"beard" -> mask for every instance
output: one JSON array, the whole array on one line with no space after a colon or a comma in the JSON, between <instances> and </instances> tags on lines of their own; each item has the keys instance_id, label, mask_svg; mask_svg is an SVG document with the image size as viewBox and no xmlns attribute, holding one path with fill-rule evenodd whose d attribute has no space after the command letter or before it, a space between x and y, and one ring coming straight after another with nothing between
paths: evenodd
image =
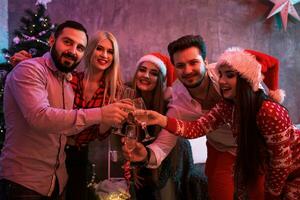
<instances>
[{"instance_id":1,"label":"beard","mask_svg":"<svg viewBox=\"0 0 300 200\"><path fill-rule=\"evenodd\" d=\"M206 68L204 64L203 63L200 67L200 71L194 74L194 76L199 76L199 77L195 82L190 84L186 83L183 82L183 84L186 88L190 88L191 89L199 87L202 83L206 75Z\"/></svg>"},{"instance_id":2,"label":"beard","mask_svg":"<svg viewBox=\"0 0 300 200\"><path fill-rule=\"evenodd\" d=\"M178 78L185 87L188 88L192 89L197 87L201 85L204 79L205 75L206 74L202 74L202 76L198 78L194 82L190 83L187 81L185 81L186 76L185 78L184 76L182 77L178 77ZM194 74L193 76L198 76L198 74ZM188 76L190 76L189 74Z\"/></svg>"},{"instance_id":3,"label":"beard","mask_svg":"<svg viewBox=\"0 0 300 200\"><path fill-rule=\"evenodd\" d=\"M198 80L195 82L191 84L188 84L184 82L182 82L185 87L188 88L192 88L190 89L195 88L201 85L203 79L199 79L201 80Z\"/></svg>"},{"instance_id":4,"label":"beard","mask_svg":"<svg viewBox=\"0 0 300 200\"><path fill-rule=\"evenodd\" d=\"M63 52L60 56L58 53L55 48L55 43L52 49L51 47L51 52L50 50L51 56L57 69L62 72L67 73L71 72L79 65L80 61L79 62L77 56L70 52ZM66 61L64 62L62 61L62 57L65 57L74 61L74 62L71 66L70 63Z\"/></svg>"}]
</instances>

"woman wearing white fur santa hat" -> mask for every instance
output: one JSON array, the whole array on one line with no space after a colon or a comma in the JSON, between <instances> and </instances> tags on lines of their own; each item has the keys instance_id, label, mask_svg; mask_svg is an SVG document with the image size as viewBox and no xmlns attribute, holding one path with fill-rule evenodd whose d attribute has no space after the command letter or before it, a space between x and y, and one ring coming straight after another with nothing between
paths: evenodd
<instances>
[{"instance_id":1,"label":"woman wearing white fur santa hat","mask_svg":"<svg viewBox=\"0 0 300 200\"><path fill-rule=\"evenodd\" d=\"M216 66L219 72L220 77L219 82L221 93L224 99L213 108L204 116L193 122L187 122L172 118L168 118L152 111L146 111L149 117L148 124L157 124L161 126L174 134L188 138L196 138L207 134L224 124L230 125L237 141L238 146L236 162L234 168L234 174L238 199L243 199L247 197L247 191L254 186L258 178L265 174L265 200L289 199L293 200L300 199L300 131L293 124L286 109L277 102L282 102L283 92L278 89L278 62L267 62L274 58L265 54L251 50L244 50L240 48L229 48L219 58ZM265 77L264 81L271 90L270 97L259 87L263 80L263 73ZM274 66L277 67L274 74Z\"/></svg>"}]
</instances>

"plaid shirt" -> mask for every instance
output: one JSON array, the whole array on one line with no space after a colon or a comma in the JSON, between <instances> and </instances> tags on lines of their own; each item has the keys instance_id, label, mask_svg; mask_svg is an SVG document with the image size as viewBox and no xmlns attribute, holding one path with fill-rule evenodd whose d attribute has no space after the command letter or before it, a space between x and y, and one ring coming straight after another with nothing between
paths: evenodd
<instances>
[{"instance_id":1,"label":"plaid shirt","mask_svg":"<svg viewBox=\"0 0 300 200\"><path fill-rule=\"evenodd\" d=\"M92 98L88 101L85 100L83 94L84 88L83 84L84 72L73 72L72 75L72 80L70 80L70 82L75 93L73 109L102 107L103 103L104 93L105 87L104 76L99 82L99 87L95 92ZM100 141L104 139L110 134L110 130L103 134L104 133L101 134L99 130L99 125L93 125L78 134L71 136L70 137L75 141L75 145L79 147L83 145L87 145L89 142L95 140L97 137ZM108 98L106 98L104 105L108 105Z\"/></svg>"}]
</instances>

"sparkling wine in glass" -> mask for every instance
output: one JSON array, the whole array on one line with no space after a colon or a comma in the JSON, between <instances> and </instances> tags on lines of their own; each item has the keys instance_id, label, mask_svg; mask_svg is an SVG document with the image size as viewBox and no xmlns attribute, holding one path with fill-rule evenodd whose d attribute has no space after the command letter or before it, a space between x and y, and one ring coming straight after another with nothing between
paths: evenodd
<instances>
[{"instance_id":1,"label":"sparkling wine in glass","mask_svg":"<svg viewBox=\"0 0 300 200\"><path fill-rule=\"evenodd\" d=\"M123 88L123 90L122 95L120 100L124 99L131 100L131 101L135 98L136 94L135 90L131 88L126 86L126 87ZM125 109L124 111L128 113L132 110L129 110Z\"/></svg>"},{"instance_id":2,"label":"sparkling wine in glass","mask_svg":"<svg viewBox=\"0 0 300 200\"><path fill-rule=\"evenodd\" d=\"M137 126L135 125L128 125L126 126L125 135L125 144L129 152L132 152L135 148L137 144L138 134Z\"/></svg>"},{"instance_id":3,"label":"sparkling wine in glass","mask_svg":"<svg viewBox=\"0 0 300 200\"><path fill-rule=\"evenodd\" d=\"M132 99L130 100L134 99L136 94L134 89L133 89L129 87L126 86L122 87L116 96L117 96L116 100L119 101L123 99ZM120 127L114 127L113 132L114 134L119 135L124 137L125 136L122 132L121 129L122 131L122 126ZM129 110L125 109L124 111L128 113L132 110Z\"/></svg>"},{"instance_id":4,"label":"sparkling wine in glass","mask_svg":"<svg viewBox=\"0 0 300 200\"><path fill-rule=\"evenodd\" d=\"M127 124L125 128L125 133L124 144L128 150L129 154L129 160L126 160L126 161L122 167L124 170L124 176L127 181L127 182L129 188L130 183L131 173L131 169L134 169L134 167L130 165L131 155L131 153L136 147L138 139L138 126L137 126L133 124Z\"/></svg>"},{"instance_id":5,"label":"sparkling wine in glass","mask_svg":"<svg viewBox=\"0 0 300 200\"><path fill-rule=\"evenodd\" d=\"M147 126L148 116L146 112L144 113L139 113L135 115L136 121L137 119L140 123L141 122L142 129L146 129Z\"/></svg>"},{"instance_id":6,"label":"sparkling wine in glass","mask_svg":"<svg viewBox=\"0 0 300 200\"><path fill-rule=\"evenodd\" d=\"M125 99L134 99L136 95L136 94L135 90L129 87L126 86L122 89L120 99L118 100Z\"/></svg>"},{"instance_id":7,"label":"sparkling wine in glass","mask_svg":"<svg viewBox=\"0 0 300 200\"><path fill-rule=\"evenodd\" d=\"M155 139L155 137L152 137L149 133L147 129L147 125L148 117L147 113L141 112L140 114L136 115L135 116L136 120L140 121L141 122L141 126L144 131L145 135L145 138L141 141L144 142L150 141ZM146 107L144 102L142 98L137 98L133 100L134 109L141 110L146 110Z\"/></svg>"}]
</instances>

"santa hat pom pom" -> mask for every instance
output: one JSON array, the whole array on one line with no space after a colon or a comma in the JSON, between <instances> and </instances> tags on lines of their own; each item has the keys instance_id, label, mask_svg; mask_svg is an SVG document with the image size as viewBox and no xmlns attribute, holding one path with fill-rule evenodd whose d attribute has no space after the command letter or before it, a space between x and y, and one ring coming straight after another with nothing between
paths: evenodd
<instances>
[{"instance_id":1,"label":"santa hat pom pom","mask_svg":"<svg viewBox=\"0 0 300 200\"><path fill-rule=\"evenodd\" d=\"M269 96L275 101L281 104L282 103L283 103L285 96L286 95L284 90L280 89L276 89L278 90L270 90L269 92Z\"/></svg>"},{"instance_id":2,"label":"santa hat pom pom","mask_svg":"<svg viewBox=\"0 0 300 200\"><path fill-rule=\"evenodd\" d=\"M268 95L271 98L275 101L281 104L284 100L285 95L285 91L281 89L279 89L279 60L276 58L267 54L249 49L245 50L255 56L258 62L260 62L261 66L262 66L261 71L264 77L263 81L267 87L269 91Z\"/></svg>"}]
</instances>

